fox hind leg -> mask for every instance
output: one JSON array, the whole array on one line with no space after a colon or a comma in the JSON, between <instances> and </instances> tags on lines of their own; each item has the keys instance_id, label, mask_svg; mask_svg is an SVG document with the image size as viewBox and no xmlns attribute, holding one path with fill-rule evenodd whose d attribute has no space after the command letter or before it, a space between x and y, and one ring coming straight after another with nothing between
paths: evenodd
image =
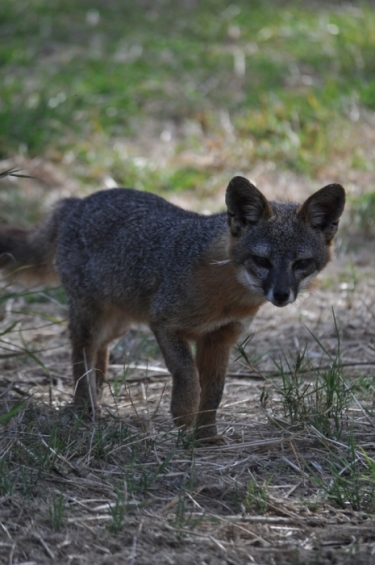
<instances>
[{"instance_id":1,"label":"fox hind leg","mask_svg":"<svg viewBox=\"0 0 375 565\"><path fill-rule=\"evenodd\" d=\"M108 344L100 346L97 352L95 368L96 375L96 389L97 399L100 400L102 393L103 388L107 375L108 363L109 353L109 349Z\"/></svg>"},{"instance_id":2,"label":"fox hind leg","mask_svg":"<svg viewBox=\"0 0 375 565\"><path fill-rule=\"evenodd\" d=\"M97 356L97 350L93 343L78 339L76 335L72 335L72 359L74 383L74 405L77 411L81 413L91 414L95 420L95 415L99 413L99 406L96 379L95 365Z\"/></svg>"},{"instance_id":3,"label":"fox hind leg","mask_svg":"<svg viewBox=\"0 0 375 565\"><path fill-rule=\"evenodd\" d=\"M74 395L74 402L76 409L93 415L100 413L99 403L107 374L109 351L109 343L116 338L126 333L129 327L130 323L126 313L114 308L95 305L82 303L76 300L70 306L70 333L72 345L72 351L73 373L75 386Z\"/></svg>"},{"instance_id":4,"label":"fox hind leg","mask_svg":"<svg viewBox=\"0 0 375 565\"><path fill-rule=\"evenodd\" d=\"M102 314L99 308L88 307L75 301L70 307L70 318L69 325L72 348L72 359L74 383L74 404L77 411L89 414L94 418L100 412L99 401L107 369L108 351L108 339L104 340L104 322Z\"/></svg>"}]
</instances>

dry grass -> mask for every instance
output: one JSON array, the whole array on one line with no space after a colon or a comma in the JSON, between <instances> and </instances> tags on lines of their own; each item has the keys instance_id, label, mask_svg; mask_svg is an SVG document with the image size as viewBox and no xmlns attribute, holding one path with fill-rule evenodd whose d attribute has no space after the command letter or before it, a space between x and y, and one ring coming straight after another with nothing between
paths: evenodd
<instances>
[{"instance_id":1,"label":"dry grass","mask_svg":"<svg viewBox=\"0 0 375 565\"><path fill-rule=\"evenodd\" d=\"M112 349L109 385L105 400L105 418L96 424L79 421L69 408L72 393L67 333L64 323L50 323L53 318L64 319L65 307L53 300L31 303L17 295L4 302L2 329L15 325L2 339L7 341L1 381L1 414L15 410L1 429L0 446L1 531L0 554L3 563L178 563L354 563L372 563L375 541L372 518L375 512L375 421L372 415L375 380L375 322L373 281L367 279L374 264L365 253L356 253L356 264L351 268L345 255L325 274L322 287L282 312L267 305L251 327L255 334L245 347L248 363L235 351L218 420L226 443L219 446L200 446L173 428L169 414L170 381L151 335L145 330L131 332ZM340 433L325 435L309 420L300 419L292 425L285 412L274 360L304 352L315 366L330 365L338 344L331 306L340 332L341 361L345 378L350 387L350 401L342 414ZM307 371L300 389L312 384L315 377ZM23 349L34 353L12 357Z\"/></svg>"}]
</instances>

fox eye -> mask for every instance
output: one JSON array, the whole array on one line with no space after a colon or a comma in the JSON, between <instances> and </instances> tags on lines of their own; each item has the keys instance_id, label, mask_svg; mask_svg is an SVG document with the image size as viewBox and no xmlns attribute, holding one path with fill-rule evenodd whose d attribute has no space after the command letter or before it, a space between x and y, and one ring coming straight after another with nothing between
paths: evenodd
<instances>
[{"instance_id":1,"label":"fox eye","mask_svg":"<svg viewBox=\"0 0 375 565\"><path fill-rule=\"evenodd\" d=\"M295 269L300 270L304 270L310 267L313 262L313 259L300 259L295 262L293 266L294 268Z\"/></svg>"},{"instance_id":2,"label":"fox eye","mask_svg":"<svg viewBox=\"0 0 375 565\"><path fill-rule=\"evenodd\" d=\"M252 259L256 266L257 265L259 267L270 269L272 265L269 259L260 256L252 255Z\"/></svg>"}]
</instances>

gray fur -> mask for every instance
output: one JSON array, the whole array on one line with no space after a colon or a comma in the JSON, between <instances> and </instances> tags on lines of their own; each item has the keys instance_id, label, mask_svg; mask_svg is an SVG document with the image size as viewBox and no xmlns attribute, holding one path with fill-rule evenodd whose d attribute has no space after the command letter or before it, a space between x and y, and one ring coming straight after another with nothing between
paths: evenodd
<instances>
[{"instance_id":1,"label":"gray fur","mask_svg":"<svg viewBox=\"0 0 375 565\"><path fill-rule=\"evenodd\" d=\"M69 320L72 347L76 408L95 414L107 368L108 344L127 330L133 322L145 322L153 330L173 379L171 411L177 425L187 427L195 423L200 437L207 438L216 435L216 412L221 398L230 348L240 335L243 322L255 314L266 299L281 307L295 300L300 291L330 260L331 245L345 201L344 189L338 185L329 185L311 196L303 205L269 202L256 187L241 177L235 177L229 184L226 197L227 213L205 216L183 210L154 195L129 189L115 189L98 192L84 199L67 199L60 202L39 228L27 232L13 228L0 229L0 267L18 273L26 266L30 276L44 280L52 275L59 277L68 294L70 311ZM197 352L194 360L189 343L193 339L197 344Z\"/></svg>"}]
</instances>

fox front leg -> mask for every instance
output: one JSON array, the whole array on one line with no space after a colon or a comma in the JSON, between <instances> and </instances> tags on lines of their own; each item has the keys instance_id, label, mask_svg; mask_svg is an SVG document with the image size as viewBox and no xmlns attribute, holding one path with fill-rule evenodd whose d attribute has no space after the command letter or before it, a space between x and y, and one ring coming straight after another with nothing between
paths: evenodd
<instances>
[{"instance_id":1,"label":"fox front leg","mask_svg":"<svg viewBox=\"0 0 375 565\"><path fill-rule=\"evenodd\" d=\"M241 332L242 328L239 323L231 323L215 331L205 335L197 340L197 346L196 361L200 377L201 395L199 410L196 423L197 431L197 437L203 440L214 441L218 440L216 423L216 412L218 408L222 397L229 358L231 346L235 343Z\"/></svg>"},{"instance_id":2,"label":"fox front leg","mask_svg":"<svg viewBox=\"0 0 375 565\"><path fill-rule=\"evenodd\" d=\"M188 428L194 424L199 405L200 394L199 375L188 342L175 334L159 328L152 328L165 360L166 365L172 376L173 380L171 407L171 411L173 419L177 427Z\"/></svg>"}]
</instances>

